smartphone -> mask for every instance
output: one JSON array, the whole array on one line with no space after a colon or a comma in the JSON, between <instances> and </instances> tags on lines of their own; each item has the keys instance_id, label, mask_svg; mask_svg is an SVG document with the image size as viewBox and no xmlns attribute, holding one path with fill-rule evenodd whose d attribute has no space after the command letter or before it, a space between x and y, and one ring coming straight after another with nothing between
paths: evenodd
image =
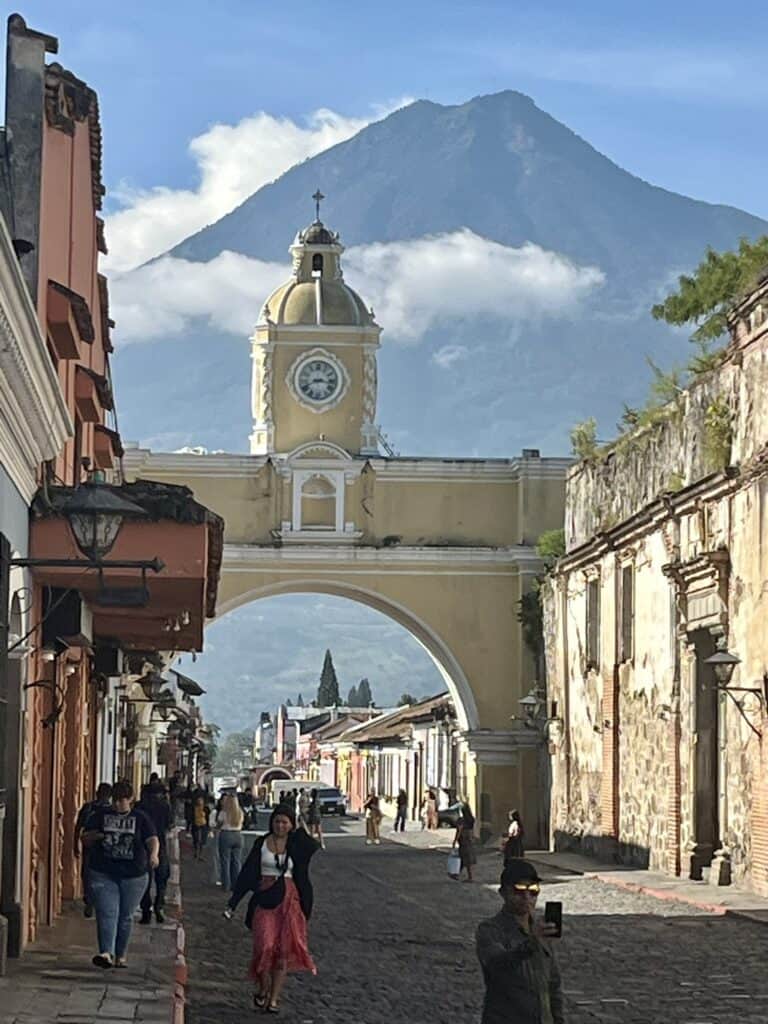
<instances>
[{"instance_id":1,"label":"smartphone","mask_svg":"<svg viewBox=\"0 0 768 1024\"><path fill-rule=\"evenodd\" d=\"M557 902L551 901L545 903L544 914L544 919L545 923L555 925L557 930L553 933L552 937L561 937L562 933L562 902Z\"/></svg>"}]
</instances>

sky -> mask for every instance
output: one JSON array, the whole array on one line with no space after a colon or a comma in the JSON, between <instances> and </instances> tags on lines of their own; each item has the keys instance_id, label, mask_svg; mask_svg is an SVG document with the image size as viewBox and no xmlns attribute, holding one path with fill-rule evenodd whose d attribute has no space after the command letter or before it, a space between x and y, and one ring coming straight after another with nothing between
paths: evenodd
<instances>
[{"instance_id":1,"label":"sky","mask_svg":"<svg viewBox=\"0 0 768 1024\"><path fill-rule=\"evenodd\" d=\"M232 125L260 111L301 124L315 110L326 108L346 118L365 119L409 96L451 103L512 87L528 94L542 107L627 169L655 183L701 199L733 204L768 217L768 196L764 187L764 143L759 127L768 95L764 58L768 39L763 6L752 0L739 2L737 17L729 4L680 0L674 5L653 0L640 5L599 2L401 2L383 4L340 2L277 4L254 0L220 0L215 5L197 0L98 5L89 0L30 0L21 11L30 26L59 36L61 61L98 89L105 135L105 180L108 190L194 187L200 170L188 151L189 142L217 124Z\"/></svg>"},{"instance_id":2,"label":"sky","mask_svg":"<svg viewBox=\"0 0 768 1024\"><path fill-rule=\"evenodd\" d=\"M115 305L120 305L120 277L219 217L293 164L351 136L370 121L416 98L449 104L505 89L517 89L627 170L658 185L706 201L731 204L768 219L764 119L768 93L765 59L768 41L763 4L745 0L738 5L680 0L676 3L538 2L339 2L278 4L261 0L198 0L96 4L91 0L31 0L20 9L30 27L59 37L59 60L98 91L103 130L108 256ZM442 686L426 654L388 622L359 607L340 609L331 601L297 597L249 606L212 625L207 634L208 653L185 669L208 685L210 708L226 727L316 683L324 648L332 641L344 688L368 675L382 704L406 689L421 696ZM399 278L381 279L381 252L374 245L348 254L348 265L363 275L375 307L389 309L389 326L413 327L411 251L395 250L385 261L398 269ZM515 291L521 255L476 239L456 238L460 250L479 249L478 274L488 281L487 265L501 269L500 286ZM243 294L225 259L219 268L223 309L250 318L256 296L263 296L270 281L252 278ZM154 296L143 290L143 305L167 317L166 334L181 322L174 304L195 302L194 279L185 293L171 275ZM548 273L566 274L574 301L599 282L593 270L565 270L551 254L529 253ZM146 308L123 301L119 318L124 343L141 330ZM263 643L245 660L234 638L251 628ZM258 272L282 280L286 268L267 266ZM454 349L441 355L448 365L466 354ZM240 697L224 701L223 677ZM416 311L428 327L431 312L427 308ZM316 629L323 614L331 631Z\"/></svg>"}]
</instances>

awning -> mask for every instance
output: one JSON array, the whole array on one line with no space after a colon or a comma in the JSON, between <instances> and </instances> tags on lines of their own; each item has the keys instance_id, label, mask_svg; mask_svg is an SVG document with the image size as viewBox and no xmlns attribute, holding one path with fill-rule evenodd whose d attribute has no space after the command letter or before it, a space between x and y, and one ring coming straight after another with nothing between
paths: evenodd
<instances>
[{"instance_id":1,"label":"awning","mask_svg":"<svg viewBox=\"0 0 768 1024\"><path fill-rule=\"evenodd\" d=\"M120 459L125 454L119 433L97 422L94 427L94 463L96 469L110 469L114 467L115 461Z\"/></svg>"},{"instance_id":2,"label":"awning","mask_svg":"<svg viewBox=\"0 0 768 1024\"><path fill-rule=\"evenodd\" d=\"M183 692L189 696L201 696L206 692L196 681L173 669L172 671L176 678L177 685Z\"/></svg>"},{"instance_id":3,"label":"awning","mask_svg":"<svg viewBox=\"0 0 768 1024\"><path fill-rule=\"evenodd\" d=\"M95 338L94 326L89 308L84 298L58 282L48 280L46 311L49 337L59 359L75 359L81 356L81 343L91 345Z\"/></svg>"},{"instance_id":4,"label":"awning","mask_svg":"<svg viewBox=\"0 0 768 1024\"><path fill-rule=\"evenodd\" d=\"M75 389L75 402L77 410L84 422L97 423L101 421L103 410L113 410L114 404L111 386L107 377L79 363L76 368Z\"/></svg>"},{"instance_id":5,"label":"awning","mask_svg":"<svg viewBox=\"0 0 768 1024\"><path fill-rule=\"evenodd\" d=\"M214 614L223 546L223 519L196 501L187 487L143 481L112 488L115 493L143 507L148 518L124 522L103 572L74 567L35 567L32 571L37 581L55 587L77 589L89 605L93 615L93 635L96 640L109 640L124 649L193 651L202 650L205 620ZM61 510L74 489L49 486L47 496L40 491L34 500L30 536L30 557L38 559L83 559ZM158 556L166 565L158 574L131 568L109 568L109 561L138 560L147 561Z\"/></svg>"}]
</instances>

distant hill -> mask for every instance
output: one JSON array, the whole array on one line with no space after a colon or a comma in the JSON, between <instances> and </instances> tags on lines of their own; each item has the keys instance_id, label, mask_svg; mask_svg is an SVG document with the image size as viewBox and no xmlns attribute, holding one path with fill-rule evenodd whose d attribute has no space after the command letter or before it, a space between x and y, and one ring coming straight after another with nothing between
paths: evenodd
<instances>
[{"instance_id":1,"label":"distant hill","mask_svg":"<svg viewBox=\"0 0 768 1024\"><path fill-rule=\"evenodd\" d=\"M533 243L583 266L598 266L606 279L577 310L518 322L513 302L507 314L459 316L431 328L418 344L402 345L387 327L387 308L375 309L385 330L381 357L380 420L404 453L511 455L530 445L550 454L566 452L568 427L575 421L594 414L609 435L625 401L637 401L645 391L647 353L665 364L687 356L685 335L651 321L649 305L673 283L676 275L694 267L708 244L719 249L768 232L768 223L737 209L704 203L656 187L624 171L520 93L509 91L448 107L421 100L364 129L351 139L289 170L225 217L179 244L172 255L207 262L226 249L264 260L288 261L286 250L296 229L312 218L309 197L319 185L327 196L322 218L340 233L346 246L413 240L466 228L510 248ZM125 438L155 438L171 448L188 442L243 451L250 428L248 390L250 367L248 342L198 324L180 341L125 348L116 363ZM435 365L434 353L448 345L461 345L469 355L448 369ZM179 378L181 346L185 373Z\"/></svg>"}]
</instances>

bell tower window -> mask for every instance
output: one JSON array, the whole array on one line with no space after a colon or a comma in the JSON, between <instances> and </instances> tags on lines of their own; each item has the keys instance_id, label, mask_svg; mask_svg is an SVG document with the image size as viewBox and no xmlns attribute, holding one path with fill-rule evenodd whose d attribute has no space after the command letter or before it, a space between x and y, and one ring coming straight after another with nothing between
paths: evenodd
<instances>
[{"instance_id":1,"label":"bell tower window","mask_svg":"<svg viewBox=\"0 0 768 1024\"><path fill-rule=\"evenodd\" d=\"M320 253L314 253L312 257L312 277L318 277L322 276L323 268L323 255Z\"/></svg>"}]
</instances>

